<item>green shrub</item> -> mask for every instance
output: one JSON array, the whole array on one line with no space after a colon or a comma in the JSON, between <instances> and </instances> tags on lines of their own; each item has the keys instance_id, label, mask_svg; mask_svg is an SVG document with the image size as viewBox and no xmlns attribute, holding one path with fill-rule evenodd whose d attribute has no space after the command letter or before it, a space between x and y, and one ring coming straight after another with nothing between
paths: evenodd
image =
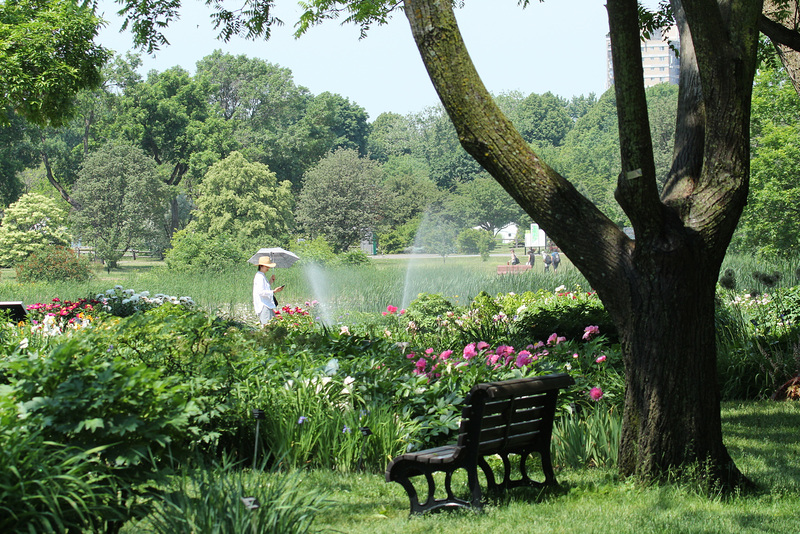
<instances>
[{"instance_id":1,"label":"green shrub","mask_svg":"<svg viewBox=\"0 0 800 534\"><path fill-rule=\"evenodd\" d=\"M370 261L367 255L362 250L358 249L356 250L349 250L338 255L337 258L337 263L348 266L363 265L369 265Z\"/></svg>"},{"instance_id":2,"label":"green shrub","mask_svg":"<svg viewBox=\"0 0 800 534\"><path fill-rule=\"evenodd\" d=\"M551 333L556 333L569 339L579 339L583 336L585 328L590 325L595 325L599 327L601 332L614 344L617 340L616 328L600 300L593 294L588 294L577 291L573 292L557 293L545 298L540 295L536 300L527 302L516 310L516 316L511 327L512 334L529 339L546 339ZM508 309L507 314L512 313Z\"/></svg>"},{"instance_id":3,"label":"green shrub","mask_svg":"<svg viewBox=\"0 0 800 534\"><path fill-rule=\"evenodd\" d=\"M294 250L300 258L299 263L302 265L313 263L320 265L329 265L335 263L337 257L331 246L325 238L319 237L320 238L306 240L298 243L294 248Z\"/></svg>"},{"instance_id":4,"label":"green shrub","mask_svg":"<svg viewBox=\"0 0 800 534\"><path fill-rule=\"evenodd\" d=\"M91 275L90 265L87 259L78 256L73 250L63 246L53 246L42 249L42 251L33 253L25 259L15 265L17 280L21 283L67 281L82 282L88 280Z\"/></svg>"},{"instance_id":5,"label":"green shrub","mask_svg":"<svg viewBox=\"0 0 800 534\"><path fill-rule=\"evenodd\" d=\"M394 227L391 231L378 234L378 240L381 253L386 254L392 254L403 253L407 248L412 246L420 224L420 220L415 218L399 226Z\"/></svg>"},{"instance_id":6,"label":"green shrub","mask_svg":"<svg viewBox=\"0 0 800 534\"><path fill-rule=\"evenodd\" d=\"M800 371L800 287L774 289L770 295L738 294L732 291L720 292L715 313L718 353L717 363L722 399L729 400L767 398L781 385Z\"/></svg>"},{"instance_id":7,"label":"green shrub","mask_svg":"<svg viewBox=\"0 0 800 534\"><path fill-rule=\"evenodd\" d=\"M248 259L249 255L243 251L243 246L228 237L223 235L211 236L185 229L175 233L172 240L172 248L166 251L165 262L169 269L181 272L205 270L214 271L224 271L244 262Z\"/></svg>"},{"instance_id":8,"label":"green shrub","mask_svg":"<svg viewBox=\"0 0 800 534\"><path fill-rule=\"evenodd\" d=\"M101 446L105 447L98 455L107 465L130 480L147 474L146 461L152 452L163 459L173 452L184 451L191 436L191 422L199 415L197 407L190 399L191 384L184 384L176 377L163 377L160 371L114 357L115 347L107 342L100 328L77 333L47 354L30 354L23 349L18 357L0 360L0 371L7 381L19 411L19 418L28 424L40 426L45 439L86 450Z\"/></svg>"},{"instance_id":9,"label":"green shrub","mask_svg":"<svg viewBox=\"0 0 800 534\"><path fill-rule=\"evenodd\" d=\"M485 230L469 228L464 230L459 233L456 239L458 246L460 252L466 254L488 254L489 251L495 248L495 240L491 233Z\"/></svg>"},{"instance_id":10,"label":"green shrub","mask_svg":"<svg viewBox=\"0 0 800 534\"><path fill-rule=\"evenodd\" d=\"M456 307L441 294L422 293L408 305L405 316L409 323L413 322L415 326L411 329L421 333L431 332L435 330L437 325L437 317L446 316L448 312L453 313Z\"/></svg>"}]
</instances>

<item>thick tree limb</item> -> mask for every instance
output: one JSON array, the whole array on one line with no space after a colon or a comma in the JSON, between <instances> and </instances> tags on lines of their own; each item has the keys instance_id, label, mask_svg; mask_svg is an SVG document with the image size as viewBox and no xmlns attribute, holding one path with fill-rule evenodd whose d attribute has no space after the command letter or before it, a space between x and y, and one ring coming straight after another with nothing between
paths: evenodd
<instances>
[{"instance_id":1,"label":"thick tree limb","mask_svg":"<svg viewBox=\"0 0 800 534\"><path fill-rule=\"evenodd\" d=\"M638 239L647 239L662 226L661 214L663 206L659 200L646 98L643 83L643 72L638 17L637 0L609 0L607 4L614 71L614 81L619 129L622 167L615 196L632 223Z\"/></svg>"},{"instance_id":2,"label":"thick tree limb","mask_svg":"<svg viewBox=\"0 0 800 534\"><path fill-rule=\"evenodd\" d=\"M764 15L759 18L758 25L759 31L768 37L774 43L783 45L796 51L800 51L800 34L797 30L788 28L782 24L771 19Z\"/></svg>"},{"instance_id":3,"label":"thick tree limb","mask_svg":"<svg viewBox=\"0 0 800 534\"><path fill-rule=\"evenodd\" d=\"M624 285L624 251L631 247L631 242L619 228L569 183L536 155L496 105L480 79L463 42L449 0L406 0L404 7L415 40L429 75L446 111L454 124L462 145L507 191L564 251L598 291L612 286L621 292Z\"/></svg>"}]
</instances>

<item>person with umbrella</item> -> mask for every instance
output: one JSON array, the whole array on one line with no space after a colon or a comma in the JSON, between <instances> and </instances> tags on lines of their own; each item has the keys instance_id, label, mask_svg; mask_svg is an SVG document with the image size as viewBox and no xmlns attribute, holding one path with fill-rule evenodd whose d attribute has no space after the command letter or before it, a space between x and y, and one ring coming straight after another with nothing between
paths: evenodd
<instances>
[{"instance_id":1,"label":"person with umbrella","mask_svg":"<svg viewBox=\"0 0 800 534\"><path fill-rule=\"evenodd\" d=\"M253 286L253 301L255 313L262 325L267 324L275 315L275 309L278 304L273 294L283 290L284 286L276 287L273 291L272 286L275 282L275 276L273 273L268 281L266 274L272 268L276 267L276 263L272 262L271 258L267 256L259 257L258 264L258 271L254 277Z\"/></svg>"}]
</instances>

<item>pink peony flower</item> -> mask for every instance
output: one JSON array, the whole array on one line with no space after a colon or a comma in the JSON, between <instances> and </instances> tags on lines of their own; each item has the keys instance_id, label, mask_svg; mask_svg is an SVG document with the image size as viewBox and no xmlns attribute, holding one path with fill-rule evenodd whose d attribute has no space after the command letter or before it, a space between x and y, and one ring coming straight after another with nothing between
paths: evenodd
<instances>
[{"instance_id":1,"label":"pink peony flower","mask_svg":"<svg viewBox=\"0 0 800 534\"><path fill-rule=\"evenodd\" d=\"M530 354L527 350L523 350L518 353L516 360L516 366L520 368L525 366L529 364L533 361Z\"/></svg>"},{"instance_id":2,"label":"pink peony flower","mask_svg":"<svg viewBox=\"0 0 800 534\"><path fill-rule=\"evenodd\" d=\"M490 345L487 343L483 341L479 341L476 345L476 349L479 351L481 351L490 348Z\"/></svg>"},{"instance_id":3,"label":"pink peony flower","mask_svg":"<svg viewBox=\"0 0 800 534\"><path fill-rule=\"evenodd\" d=\"M601 363L605 361L607 357L605 356L607 355L600 355L596 360L595 359L596 363Z\"/></svg>"},{"instance_id":4,"label":"pink peony flower","mask_svg":"<svg viewBox=\"0 0 800 534\"><path fill-rule=\"evenodd\" d=\"M453 351L448 349L448 350L443 351L439 356L441 360L446 360L449 358Z\"/></svg>"},{"instance_id":5,"label":"pink peony flower","mask_svg":"<svg viewBox=\"0 0 800 534\"><path fill-rule=\"evenodd\" d=\"M582 337L583 340L589 340L595 335L599 334L599 327L595 325L592 325L585 327L583 336Z\"/></svg>"},{"instance_id":6,"label":"pink peony flower","mask_svg":"<svg viewBox=\"0 0 800 534\"><path fill-rule=\"evenodd\" d=\"M475 343L470 343L464 347L463 352L464 359L468 360L476 356L477 352Z\"/></svg>"},{"instance_id":7,"label":"pink peony flower","mask_svg":"<svg viewBox=\"0 0 800 534\"><path fill-rule=\"evenodd\" d=\"M418 359L415 365L416 369L421 372L425 369L427 365L427 360L426 362L425 358L422 358Z\"/></svg>"},{"instance_id":8,"label":"pink peony flower","mask_svg":"<svg viewBox=\"0 0 800 534\"><path fill-rule=\"evenodd\" d=\"M397 307L392 305L388 305L387 307L387 311L389 314L393 314L397 312L398 308Z\"/></svg>"},{"instance_id":9,"label":"pink peony flower","mask_svg":"<svg viewBox=\"0 0 800 534\"><path fill-rule=\"evenodd\" d=\"M603 392L600 388L595 386L590 390L589 395L591 399L595 401L599 401L602 397L603 396Z\"/></svg>"},{"instance_id":10,"label":"pink peony flower","mask_svg":"<svg viewBox=\"0 0 800 534\"><path fill-rule=\"evenodd\" d=\"M425 353L429 355L433 354L434 350L433 348L427 348L425 351Z\"/></svg>"},{"instance_id":11,"label":"pink peony flower","mask_svg":"<svg viewBox=\"0 0 800 534\"><path fill-rule=\"evenodd\" d=\"M553 345L557 343L558 337L556 333L554 333L550 335L547 341L547 345Z\"/></svg>"},{"instance_id":12,"label":"pink peony flower","mask_svg":"<svg viewBox=\"0 0 800 534\"><path fill-rule=\"evenodd\" d=\"M493 354L487 357L487 365L497 365L497 363L500 357L498 354Z\"/></svg>"}]
</instances>

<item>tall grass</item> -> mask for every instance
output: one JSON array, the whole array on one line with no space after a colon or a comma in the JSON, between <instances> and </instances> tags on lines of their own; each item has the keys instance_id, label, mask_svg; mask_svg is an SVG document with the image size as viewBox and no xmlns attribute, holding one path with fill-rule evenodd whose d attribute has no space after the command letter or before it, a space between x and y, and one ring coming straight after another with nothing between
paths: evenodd
<instances>
[{"instance_id":1,"label":"tall grass","mask_svg":"<svg viewBox=\"0 0 800 534\"><path fill-rule=\"evenodd\" d=\"M583 277L568 261L564 261L557 272L544 273L540 264L531 271L506 275L496 275L499 257L484 263L479 257L450 257L444 261L435 258L415 259L374 259L366 266L338 266L312 270L299 264L287 269L275 269L276 282L287 286L278 296L281 305L302 305L315 299L329 309L334 322L345 319L345 313L381 313L390 304L397 306L407 305L403 295L410 295L412 300L420 293L439 293L456 305L467 305L481 290L492 294L513 292L519 293L541 289L553 290L561 284L571 289L578 285L588 289L588 284ZM255 268L250 265L235 266L223 272L176 273L159 264L127 262L110 273L97 269L92 280L82 283L49 283L17 284L12 271L5 270L0 285L0 300L21 300L27 304L50 301L54 298L75 300L102 292L116 285L136 290L178 296L190 296L200 307L239 319L250 319L252 303L251 289ZM323 287L324 291L314 291L315 286Z\"/></svg>"}]
</instances>

